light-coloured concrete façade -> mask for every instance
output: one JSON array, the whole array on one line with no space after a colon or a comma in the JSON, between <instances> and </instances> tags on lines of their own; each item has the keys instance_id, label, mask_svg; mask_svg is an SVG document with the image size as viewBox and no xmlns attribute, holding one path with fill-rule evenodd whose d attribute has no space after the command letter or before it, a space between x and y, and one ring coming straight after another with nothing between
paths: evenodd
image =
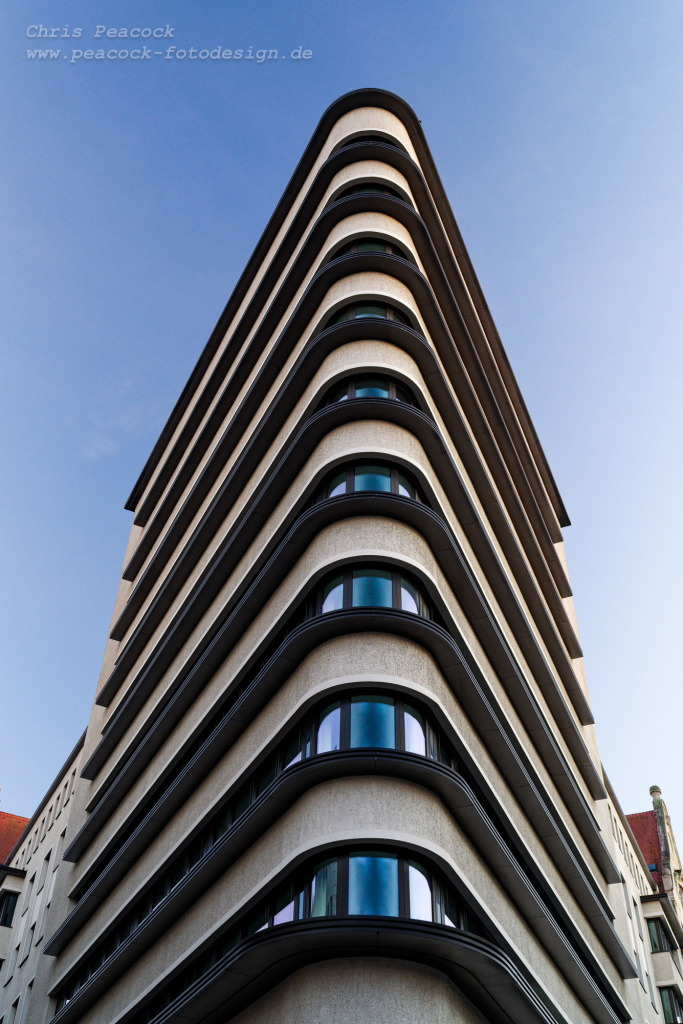
<instances>
[{"instance_id":1,"label":"light-coloured concrete fa\u00e7ade","mask_svg":"<svg viewBox=\"0 0 683 1024\"><path fill-rule=\"evenodd\" d=\"M610 827L615 806L600 765L561 535L568 518L504 354L415 115L400 98L368 89L339 99L325 115L126 505L135 513L92 713L82 745L69 766L69 802L49 888L39 878L53 789L14 852L3 885L23 889L4 947L20 954L0 971L1 1024L148 1024L182 1020L314 1024L410 1022L653 1024L663 1014L649 981L665 977L633 924L631 903L654 893L652 880L640 861L624 855ZM246 1009L223 996L225 982L257 974L277 921L250 935L241 921L308 859L357 844L423 858L431 873L430 945L404 945L405 957L351 957L341 938L346 912L341 880L339 909L320 916L331 955L306 945L307 963L269 991L266 979ZM374 754L312 747L297 776L283 760L284 743L327 702L368 689L420 707L454 755L408 749L399 723L391 750L380 742ZM386 566L411 579L422 595L420 607L345 605L334 620L312 599L326 574L365 564ZM334 499L321 490L330 473L359 459L380 462L412 478L424 502L394 489L380 511L359 492ZM460 955L499 957L511 998L503 1009L468 989L475 1005L441 969L434 942ZM323 404L331 386L364 373L410 388L417 404L384 395ZM465 900L484 931L450 930L437 908L439 877ZM401 881L401 919L373 923L376 934L413 934L412 896ZM290 923L292 942L303 942L314 915L304 900ZM338 312L369 301L382 309L372 319L331 322ZM235 933L236 960L207 961L218 940ZM211 823L227 810L236 817L214 843ZM277 773L261 797L255 781L266 763ZM374 245L337 259L345 244L364 239ZM26 946L27 927L41 919L45 933ZM206 844L189 867L183 859L200 837ZM403 250L405 259L383 250L385 241ZM233 810L246 792L249 812Z\"/></svg>"}]
</instances>

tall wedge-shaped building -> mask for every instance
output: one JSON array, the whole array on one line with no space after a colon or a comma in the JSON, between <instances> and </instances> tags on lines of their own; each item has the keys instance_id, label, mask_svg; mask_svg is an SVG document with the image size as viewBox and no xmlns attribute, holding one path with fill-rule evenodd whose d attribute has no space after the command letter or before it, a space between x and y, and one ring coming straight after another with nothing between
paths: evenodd
<instances>
[{"instance_id":1,"label":"tall wedge-shaped building","mask_svg":"<svg viewBox=\"0 0 683 1024\"><path fill-rule=\"evenodd\" d=\"M568 517L480 289L417 118L400 98L377 89L340 97L325 113L129 498L133 522L98 689L86 733L7 862L7 885L18 894L4 970L6 1024L178 1024L186 1022L257 1024L611 1024L665 1020L639 903L656 889L600 766L562 544Z\"/></svg>"}]
</instances>

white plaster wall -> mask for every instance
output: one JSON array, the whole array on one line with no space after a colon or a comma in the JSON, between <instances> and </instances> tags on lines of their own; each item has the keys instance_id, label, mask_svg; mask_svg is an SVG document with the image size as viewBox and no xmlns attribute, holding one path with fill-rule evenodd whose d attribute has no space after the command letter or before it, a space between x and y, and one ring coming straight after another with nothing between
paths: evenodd
<instances>
[{"instance_id":1,"label":"white plaster wall","mask_svg":"<svg viewBox=\"0 0 683 1024\"><path fill-rule=\"evenodd\" d=\"M484 1018L443 974L432 969L400 961L364 958L351 958L323 962L300 970L233 1019L234 1024L338 1024L455 1024L482 1024Z\"/></svg>"}]
</instances>

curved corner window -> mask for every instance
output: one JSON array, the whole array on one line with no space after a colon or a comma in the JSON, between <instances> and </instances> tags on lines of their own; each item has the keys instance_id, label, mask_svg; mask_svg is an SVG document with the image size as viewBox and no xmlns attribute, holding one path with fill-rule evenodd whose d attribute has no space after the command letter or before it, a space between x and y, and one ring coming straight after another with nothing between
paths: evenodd
<instances>
[{"instance_id":1,"label":"curved corner window","mask_svg":"<svg viewBox=\"0 0 683 1024\"><path fill-rule=\"evenodd\" d=\"M357 608L391 608L411 613L426 618L433 618L432 608L419 586L402 571L398 571L387 565L365 566L356 565L328 578L318 590L310 605L311 614L323 614L344 609Z\"/></svg>"},{"instance_id":2,"label":"curved corner window","mask_svg":"<svg viewBox=\"0 0 683 1024\"><path fill-rule=\"evenodd\" d=\"M354 241L345 246L335 253L334 258L356 253L373 252L390 254L406 259L404 252L397 246L393 244L377 238L362 238Z\"/></svg>"},{"instance_id":3,"label":"curved corner window","mask_svg":"<svg viewBox=\"0 0 683 1024\"><path fill-rule=\"evenodd\" d=\"M322 485L314 494L311 504L334 497L352 493L369 492L379 492L390 493L411 499L428 505L420 489L414 480L412 474L394 464L378 461L351 463L337 467L324 480Z\"/></svg>"},{"instance_id":4,"label":"curved corner window","mask_svg":"<svg viewBox=\"0 0 683 1024\"><path fill-rule=\"evenodd\" d=\"M404 384L386 376L368 374L340 381L329 390L320 405L321 407L349 399L362 398L383 398L399 401L417 407L419 407L410 389Z\"/></svg>"},{"instance_id":5,"label":"curved corner window","mask_svg":"<svg viewBox=\"0 0 683 1024\"><path fill-rule=\"evenodd\" d=\"M336 197L335 201L357 195L387 195L399 199L403 199L396 190L382 184L366 182L368 183L359 182L344 190Z\"/></svg>"},{"instance_id":6,"label":"curved corner window","mask_svg":"<svg viewBox=\"0 0 683 1024\"><path fill-rule=\"evenodd\" d=\"M262 931L312 919L348 917L373 917L422 921L476 934L491 941L490 935L462 898L439 871L426 861L413 859L401 848L373 846L360 849L350 847L334 851L334 855L307 863L213 943L180 972L132 1018L131 1024L150 1024L226 956L234 956L236 947Z\"/></svg>"},{"instance_id":7,"label":"curved corner window","mask_svg":"<svg viewBox=\"0 0 683 1024\"><path fill-rule=\"evenodd\" d=\"M335 150L362 143L378 143L392 146L406 152L405 147L395 139L376 135L362 135L347 139L342 141L335 149Z\"/></svg>"},{"instance_id":8,"label":"curved corner window","mask_svg":"<svg viewBox=\"0 0 683 1024\"><path fill-rule=\"evenodd\" d=\"M312 862L288 881L245 918L240 929L240 936L249 936L267 927L312 918L343 916L400 918L429 922L484 935L485 930L465 903L443 877L426 861L410 858L403 849L371 847L336 851L334 856Z\"/></svg>"},{"instance_id":9,"label":"curved corner window","mask_svg":"<svg viewBox=\"0 0 683 1024\"><path fill-rule=\"evenodd\" d=\"M465 769L459 763L452 748L428 713L404 701L401 694L369 688L361 691L346 692L334 703L327 703L304 719L284 742L279 754L274 755L273 764L277 764L277 772L283 771L292 765L315 755L342 750L369 748L405 751L436 761L462 773Z\"/></svg>"},{"instance_id":10,"label":"curved corner window","mask_svg":"<svg viewBox=\"0 0 683 1024\"><path fill-rule=\"evenodd\" d=\"M344 307L334 315L328 322L326 326L330 326L350 320L381 319L394 321L411 327L410 322L406 316L394 307L378 303L358 303Z\"/></svg>"}]
</instances>

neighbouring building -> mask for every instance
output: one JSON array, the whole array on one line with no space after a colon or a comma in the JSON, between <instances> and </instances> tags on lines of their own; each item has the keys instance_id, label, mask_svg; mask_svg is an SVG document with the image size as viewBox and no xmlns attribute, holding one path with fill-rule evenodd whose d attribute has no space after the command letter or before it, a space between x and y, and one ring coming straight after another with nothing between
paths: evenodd
<instances>
[{"instance_id":1,"label":"neighbouring building","mask_svg":"<svg viewBox=\"0 0 683 1024\"><path fill-rule=\"evenodd\" d=\"M659 787L654 785L650 788L653 810L629 814L626 818L650 872L656 883L657 891L643 896L642 901L652 948L656 982L668 1007L667 1019L676 1021L683 1020L683 979L680 949L683 944L683 884L681 864L669 815Z\"/></svg>"},{"instance_id":2,"label":"neighbouring building","mask_svg":"<svg viewBox=\"0 0 683 1024\"><path fill-rule=\"evenodd\" d=\"M127 502L133 521L95 701L84 737L14 848L2 884L18 894L0 978L1 1024L181 1024L379 1024L612 1024L679 1020L675 983L656 988L655 958L640 908L657 906L657 887L600 764L562 540L568 517L460 235L418 118L401 99L378 89L343 95L325 112ZM667 917L663 929L676 969L683 937Z\"/></svg>"},{"instance_id":3,"label":"neighbouring building","mask_svg":"<svg viewBox=\"0 0 683 1024\"><path fill-rule=\"evenodd\" d=\"M6 859L16 844L30 819L24 817L4 812L0 812L0 865L4 864Z\"/></svg>"}]
</instances>

